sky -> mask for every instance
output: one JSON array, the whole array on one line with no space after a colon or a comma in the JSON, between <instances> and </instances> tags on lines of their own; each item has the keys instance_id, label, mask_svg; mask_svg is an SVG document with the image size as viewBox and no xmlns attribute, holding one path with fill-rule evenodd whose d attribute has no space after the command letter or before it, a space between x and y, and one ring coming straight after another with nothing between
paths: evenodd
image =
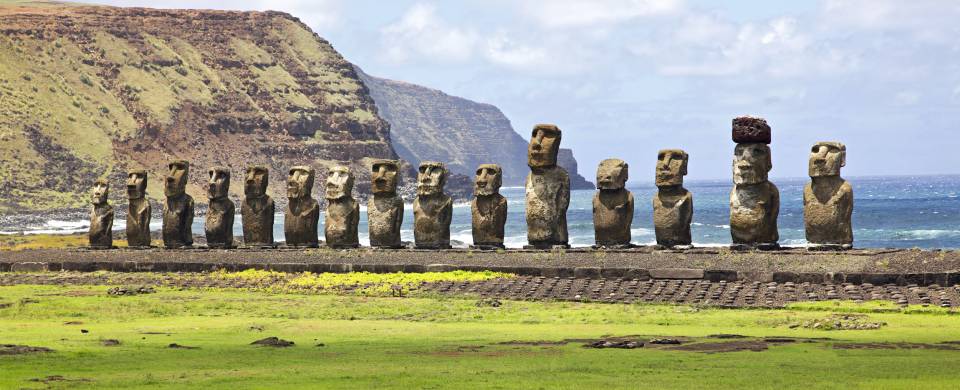
<instances>
[{"instance_id":1,"label":"sky","mask_svg":"<svg viewBox=\"0 0 960 390\"><path fill-rule=\"evenodd\" d=\"M563 146L573 149L583 175L591 179L600 160L619 157L631 164L631 181L652 181L658 149L682 148L690 154L688 179L729 179L734 146L730 135L732 118L743 114L766 117L773 130L773 177L805 177L809 150L816 141L838 141L847 144L846 176L935 174L960 174L960 22L960 2L947 0L708 1L704 0L474 0L452 1L398 0L145 1L93 0L103 4L165 8L202 8L286 11L298 17L333 45L345 58L375 76L415 83L499 107L524 138L536 123L556 123L563 131Z\"/></svg>"}]
</instances>

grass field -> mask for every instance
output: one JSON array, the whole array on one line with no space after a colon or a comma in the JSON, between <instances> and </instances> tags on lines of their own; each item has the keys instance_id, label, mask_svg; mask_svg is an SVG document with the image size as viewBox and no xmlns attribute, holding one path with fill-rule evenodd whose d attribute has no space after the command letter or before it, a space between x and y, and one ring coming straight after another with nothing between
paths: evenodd
<instances>
[{"instance_id":1,"label":"grass field","mask_svg":"<svg viewBox=\"0 0 960 390\"><path fill-rule=\"evenodd\" d=\"M960 340L960 318L946 311L904 310L885 304L819 303L779 310L730 310L675 306L503 301L500 306L478 304L478 300L435 297L406 298L286 294L225 289L159 290L152 294L119 297L107 295L105 286L0 286L0 343L52 348L52 352L0 356L0 388L317 388L723 388L956 388L960 380L960 351L943 342ZM684 347L707 346L730 342L764 346L758 351L704 353L649 345L636 349L594 349L582 347L591 340L617 336L644 341L657 337L681 338ZM838 313L854 313L865 321L887 324L876 330L816 330L800 324L825 321ZM286 348L255 346L250 342L272 335L296 344ZM766 343L753 337L796 337L794 343ZM746 339L714 339L705 336L724 333L751 336ZM195 349L169 347L171 343Z\"/></svg>"}]
</instances>

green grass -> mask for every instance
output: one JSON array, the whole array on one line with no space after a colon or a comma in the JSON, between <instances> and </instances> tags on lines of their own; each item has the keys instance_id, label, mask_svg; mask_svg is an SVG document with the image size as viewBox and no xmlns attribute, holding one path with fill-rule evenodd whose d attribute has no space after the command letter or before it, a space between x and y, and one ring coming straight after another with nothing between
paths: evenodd
<instances>
[{"instance_id":1,"label":"green grass","mask_svg":"<svg viewBox=\"0 0 960 390\"><path fill-rule=\"evenodd\" d=\"M823 331L788 327L792 322L862 309L855 304L805 306L786 310L726 310L676 306L504 301L501 307L477 306L473 299L413 298L376 298L353 296L276 294L230 290L186 290L160 289L158 293L128 297L106 296L106 287L14 286L0 288L0 303L11 303L0 311L0 342L54 348L52 353L0 357L0 388L43 388L47 385L29 379L60 375L72 381L48 382L54 387L89 388L319 388L642 388L954 388L960 379L960 351L923 349L833 350L832 343L938 342L960 339L960 318L944 313L867 312L870 320L889 324L876 331ZM583 348L579 342L546 346L498 345L511 340L558 340L619 335L700 337L718 333L734 333L752 336L829 337L830 341L776 345L763 352L700 353L648 348L629 350L599 350ZM248 343L271 335L297 343L291 348L254 347ZM120 346L101 346L101 339L120 339ZM171 343L200 348L191 350L166 348Z\"/></svg>"}]
</instances>

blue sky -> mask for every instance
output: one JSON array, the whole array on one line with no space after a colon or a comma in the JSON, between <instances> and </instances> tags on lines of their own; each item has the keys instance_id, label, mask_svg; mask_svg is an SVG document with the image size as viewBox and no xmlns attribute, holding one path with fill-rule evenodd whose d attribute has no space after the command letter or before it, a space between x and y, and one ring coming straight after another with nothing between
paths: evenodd
<instances>
[{"instance_id":1,"label":"blue sky","mask_svg":"<svg viewBox=\"0 0 960 390\"><path fill-rule=\"evenodd\" d=\"M475 0L455 1L289 0L263 1L107 1L103 4L168 8L271 9L289 12L307 23L347 58L373 75L411 82L500 107L524 137L536 122L554 122L564 130L563 145L574 149L583 175L591 178L600 159L618 156L631 164L633 180L651 181L658 148L684 148L691 155L688 179L730 178L733 144L730 138L730 120L741 113L766 117L773 128L774 177L805 177L809 149L816 141L833 140L846 143L849 155L844 175L960 173L960 2L944 0L701 1L687 0Z\"/></svg>"}]
</instances>

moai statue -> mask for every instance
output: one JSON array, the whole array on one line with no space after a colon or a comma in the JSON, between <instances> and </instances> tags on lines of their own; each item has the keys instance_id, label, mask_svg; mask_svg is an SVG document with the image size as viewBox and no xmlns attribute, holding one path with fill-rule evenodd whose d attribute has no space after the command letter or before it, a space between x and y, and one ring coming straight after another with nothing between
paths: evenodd
<instances>
[{"instance_id":1,"label":"moai statue","mask_svg":"<svg viewBox=\"0 0 960 390\"><path fill-rule=\"evenodd\" d=\"M403 219L404 207L403 200L396 190L400 180L400 165L398 160L376 160L372 163L371 186L372 197L368 201L368 223L370 242L371 246L376 248L391 249L402 248L400 231Z\"/></svg>"},{"instance_id":2,"label":"moai statue","mask_svg":"<svg viewBox=\"0 0 960 390\"><path fill-rule=\"evenodd\" d=\"M417 249L450 249L450 226L452 219L452 199L443 192L447 175L447 171L443 163L426 161L420 164L417 183L417 196L413 204L414 212L414 227L415 245Z\"/></svg>"},{"instance_id":3,"label":"moai statue","mask_svg":"<svg viewBox=\"0 0 960 390\"><path fill-rule=\"evenodd\" d=\"M570 196L570 180L567 172L557 165L557 156L561 140L561 131L556 125L540 124L534 127L528 149L528 166L532 169L526 180L526 217L529 244L524 248L531 249L550 249L556 247L569 248L566 215Z\"/></svg>"},{"instance_id":4,"label":"moai statue","mask_svg":"<svg viewBox=\"0 0 960 390\"><path fill-rule=\"evenodd\" d=\"M109 192L109 183L104 179L100 179L95 182L92 192L92 197L91 202L93 206L90 214L89 243L90 248L95 249L109 249L113 247L112 229L114 217L114 211L113 206L109 204L108 200Z\"/></svg>"},{"instance_id":5,"label":"moai statue","mask_svg":"<svg viewBox=\"0 0 960 390\"><path fill-rule=\"evenodd\" d=\"M507 199L498 193L502 183L502 168L496 164L482 164L477 168L475 182L475 198L471 201L473 248L482 250L504 248L504 231L507 215Z\"/></svg>"},{"instance_id":6,"label":"moai statue","mask_svg":"<svg viewBox=\"0 0 960 390\"><path fill-rule=\"evenodd\" d=\"M777 242L779 238L777 224L779 209L779 193L777 187L768 181L768 173L772 167L771 151L768 145L771 138L770 128L763 118L747 117L737 117L733 121L733 140L737 143L733 165L733 178L734 184L730 198L730 223L733 247L740 248L775 249L779 247Z\"/></svg>"},{"instance_id":7,"label":"moai statue","mask_svg":"<svg viewBox=\"0 0 960 390\"><path fill-rule=\"evenodd\" d=\"M245 246L254 247L274 247L273 229L275 209L275 204L273 200L267 193L267 189L269 178L269 171L267 167L261 166L250 166L246 171L244 191L245 197L241 205L242 225Z\"/></svg>"},{"instance_id":8,"label":"moai statue","mask_svg":"<svg viewBox=\"0 0 960 390\"><path fill-rule=\"evenodd\" d=\"M354 178L347 166L337 166L330 169L326 181L326 189L325 196L327 203L325 222L325 237L327 246L335 249L350 248L355 248L359 246L358 234L359 214L359 203L351 196L354 183Z\"/></svg>"},{"instance_id":9,"label":"moai statue","mask_svg":"<svg viewBox=\"0 0 960 390\"><path fill-rule=\"evenodd\" d=\"M318 239L319 205L311 196L315 178L315 172L312 168L305 166L295 166L289 170L287 191L288 203L288 208L285 214L284 228L287 246L296 247L318 247Z\"/></svg>"},{"instance_id":10,"label":"moai statue","mask_svg":"<svg viewBox=\"0 0 960 390\"><path fill-rule=\"evenodd\" d=\"M152 209L150 202L146 197L146 190L148 182L148 173L144 170L136 170L128 173L127 184L127 193L129 202L127 216L126 231L128 246L132 248L149 248L151 244L150 224Z\"/></svg>"},{"instance_id":11,"label":"moai statue","mask_svg":"<svg viewBox=\"0 0 960 390\"><path fill-rule=\"evenodd\" d=\"M679 248L689 247L692 242L690 229L693 213L693 201L692 194L683 187L684 176L687 174L688 154L682 150L676 149L668 149L659 151L655 180L658 191L653 200L655 236L658 245L671 248Z\"/></svg>"},{"instance_id":12,"label":"moai statue","mask_svg":"<svg viewBox=\"0 0 960 390\"><path fill-rule=\"evenodd\" d=\"M825 249L830 250L852 248L853 236L851 220L854 200L852 188L849 183L840 176L841 167L845 166L846 148L841 142L819 142L812 147L809 162L809 175L813 181L805 186L803 198L806 239L811 244L810 249Z\"/></svg>"},{"instance_id":13,"label":"moai statue","mask_svg":"<svg viewBox=\"0 0 960 390\"><path fill-rule=\"evenodd\" d=\"M208 248L233 248L233 230L235 214L235 205L229 198L230 174L229 169L218 167L208 170L209 184L208 190L209 204L205 224L205 232Z\"/></svg>"},{"instance_id":14,"label":"moai statue","mask_svg":"<svg viewBox=\"0 0 960 390\"><path fill-rule=\"evenodd\" d=\"M631 248L631 227L634 211L634 199L632 193L624 187L628 178L628 164L621 159L606 159L601 162L597 171L597 191L593 198L593 217L595 232L595 247L612 248Z\"/></svg>"},{"instance_id":15,"label":"moai statue","mask_svg":"<svg viewBox=\"0 0 960 390\"><path fill-rule=\"evenodd\" d=\"M193 243L192 226L194 215L194 202L191 196L185 193L189 174L189 162L180 160L172 162L168 166L169 171L165 179L165 192L166 198L164 206L162 236L166 248L171 249L191 247Z\"/></svg>"}]
</instances>

